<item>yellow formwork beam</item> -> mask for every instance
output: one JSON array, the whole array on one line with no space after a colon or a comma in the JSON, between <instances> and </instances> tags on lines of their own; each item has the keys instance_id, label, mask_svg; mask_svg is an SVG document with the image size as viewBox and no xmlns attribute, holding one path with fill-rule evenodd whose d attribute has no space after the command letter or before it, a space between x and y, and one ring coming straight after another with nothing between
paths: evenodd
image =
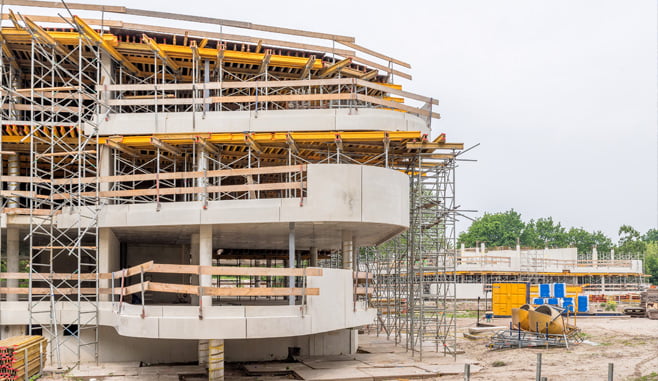
<instances>
[{"instance_id":1,"label":"yellow formwork beam","mask_svg":"<svg viewBox=\"0 0 658 381\"><path fill-rule=\"evenodd\" d=\"M15 28L3 27L2 30L2 34L8 43L23 44L30 44L32 40L31 34L24 30ZM50 31L44 31L54 40L63 45L77 45L79 40L79 34L76 32ZM102 36L102 40L106 42L112 46L116 46L118 41L116 36L107 33Z\"/></svg>"},{"instance_id":2,"label":"yellow formwork beam","mask_svg":"<svg viewBox=\"0 0 658 381\"><path fill-rule=\"evenodd\" d=\"M228 63L247 64L260 66L265 58L266 53L245 52L230 50L221 50L210 48L197 48L198 53L201 58L213 60L217 60L218 54L222 54L223 60ZM269 61L269 66L294 68L298 68L302 69L306 66L308 59L304 57L298 57L272 54ZM188 46L184 46L165 44L160 43L158 45L162 52L173 58L191 59L193 56L193 49ZM117 49L126 53L142 54L151 52L151 48L145 44L124 42L119 42ZM312 69L318 70L324 67L321 60L317 59L313 64Z\"/></svg>"},{"instance_id":3,"label":"yellow formwork beam","mask_svg":"<svg viewBox=\"0 0 658 381\"><path fill-rule=\"evenodd\" d=\"M250 140L258 144L287 144L291 138L297 143L335 143L337 133L341 138L343 142L383 142L387 134L390 141L398 141L424 138L424 133L417 131L361 131L339 132L327 131L325 132L294 132L254 133L248 134ZM245 144L245 133L198 133L196 134L157 134L145 136L125 136L121 139L121 143L128 146L151 146L151 138L155 137L172 145L182 145L191 144L201 139L210 144L232 144L241 145ZM103 145L108 138L99 138L99 143Z\"/></svg>"},{"instance_id":4,"label":"yellow formwork beam","mask_svg":"<svg viewBox=\"0 0 658 381\"><path fill-rule=\"evenodd\" d=\"M120 53L115 49L113 45L116 45L117 40L116 37L109 35L111 37L109 40L105 38L109 34L100 35L84 21L77 16L73 16L73 20L78 26L83 34L96 43L107 53L128 70L132 75L138 75L140 71Z\"/></svg>"},{"instance_id":5,"label":"yellow formwork beam","mask_svg":"<svg viewBox=\"0 0 658 381\"><path fill-rule=\"evenodd\" d=\"M180 66L174 61L172 59L162 48L156 41L145 34L142 34L142 39L149 48L162 59L167 66L177 73L180 71Z\"/></svg>"}]
</instances>

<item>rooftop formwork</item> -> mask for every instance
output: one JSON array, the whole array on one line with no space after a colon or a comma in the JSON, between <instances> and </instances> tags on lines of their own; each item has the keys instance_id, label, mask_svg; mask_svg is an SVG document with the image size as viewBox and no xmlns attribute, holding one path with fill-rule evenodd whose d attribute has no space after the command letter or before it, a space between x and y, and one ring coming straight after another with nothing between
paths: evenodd
<instances>
[{"instance_id":1,"label":"rooftop formwork","mask_svg":"<svg viewBox=\"0 0 658 381\"><path fill-rule=\"evenodd\" d=\"M438 100L404 91L395 78L410 79L409 64L358 45L352 37L303 31L227 20L100 5L30 1L4 1L0 62L0 166L3 225L7 239L0 245L7 254L7 286L0 289L9 301L28 301L30 330L42 329L49 338L51 362L61 364L62 351L71 351L79 364L85 358L99 359L99 313L104 302L112 302L112 313L120 317L129 295L140 295L143 320L149 291L191 296L203 319L202 301L211 307L225 297L248 298L254 303L286 298L293 306L320 292L307 287L306 277L321 274L304 268L331 267L352 270L354 312L358 303L380 309L379 320L387 333L415 353L430 350L455 354L455 161L464 144L446 142L446 136L431 129ZM338 220L279 220L257 232L217 223L202 235L201 246L212 252L212 262L181 262L169 267L151 262L147 266L109 265L104 254L105 233L124 243L143 243L153 238L174 245L193 237L189 251L199 250L198 224L165 226L160 222L114 223L111 217L130 210L144 210L156 217L178 207L222 211L220 205L262 205L269 200L301 208L312 202L311 187L319 190L321 168L338 165L333 184L340 184L349 166L386 169L373 177L406 175L409 192L395 196L384 182L380 191L398 202L409 200L397 223ZM21 275L15 255L17 231L29 241L28 272ZM161 284L148 280L148 273L178 273L186 284ZM281 40L225 33L223 29L277 33ZM200 30L166 27L167 20L196 21ZM123 14L150 20L143 25L116 20ZM76 307L65 318L61 313L63 304ZM300 37L316 39L318 44L290 41ZM128 287L123 282L130 277L140 277ZM64 17L53 17L53 8L59 8ZM83 18L72 14L78 10L88 14ZM8 6L28 7L16 12Z\"/></svg>"}]
</instances>

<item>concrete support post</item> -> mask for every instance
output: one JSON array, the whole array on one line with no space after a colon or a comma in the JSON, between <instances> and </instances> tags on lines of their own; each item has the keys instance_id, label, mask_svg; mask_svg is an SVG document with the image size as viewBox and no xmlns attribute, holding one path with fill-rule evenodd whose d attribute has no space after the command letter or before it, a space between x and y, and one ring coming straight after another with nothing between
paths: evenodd
<instances>
[{"instance_id":1,"label":"concrete support post","mask_svg":"<svg viewBox=\"0 0 658 381\"><path fill-rule=\"evenodd\" d=\"M192 234L190 242L190 255L191 253L190 264L193 265L200 265L200 252L199 248L200 236L199 234ZM190 275L190 285L199 285L199 279L197 275ZM199 295L191 295L191 305L199 305Z\"/></svg>"},{"instance_id":2,"label":"concrete support post","mask_svg":"<svg viewBox=\"0 0 658 381\"><path fill-rule=\"evenodd\" d=\"M615 260L615 253L614 249L611 249L610 256L610 260L613 261Z\"/></svg>"},{"instance_id":3,"label":"concrete support post","mask_svg":"<svg viewBox=\"0 0 658 381\"><path fill-rule=\"evenodd\" d=\"M352 232L344 231L342 235L342 269L348 269L353 270L353 237Z\"/></svg>"},{"instance_id":4,"label":"concrete support post","mask_svg":"<svg viewBox=\"0 0 658 381\"><path fill-rule=\"evenodd\" d=\"M208 170L209 165L209 161L207 155L203 149L199 149L197 153L197 171L203 172ZM205 177L199 177L197 180L197 187L203 188L207 186ZM201 191L197 196L197 201L205 201L205 197L208 196Z\"/></svg>"},{"instance_id":5,"label":"concrete support post","mask_svg":"<svg viewBox=\"0 0 658 381\"><path fill-rule=\"evenodd\" d=\"M114 271L119 270L120 243L113 232L111 228L99 228L98 269L99 273L108 273ZM99 282L99 288L111 288L111 280L101 279ZM111 300L111 295L102 294L99 296L101 301L107 301Z\"/></svg>"},{"instance_id":6,"label":"concrete support post","mask_svg":"<svg viewBox=\"0 0 658 381\"><path fill-rule=\"evenodd\" d=\"M598 266L598 254L597 247L595 246L593 246L592 251L592 264L594 268L597 268Z\"/></svg>"},{"instance_id":7,"label":"concrete support post","mask_svg":"<svg viewBox=\"0 0 658 381\"><path fill-rule=\"evenodd\" d=\"M198 341L198 365L200 366L204 366L207 368L209 357L209 340L203 340L203 339Z\"/></svg>"},{"instance_id":8,"label":"concrete support post","mask_svg":"<svg viewBox=\"0 0 658 381\"><path fill-rule=\"evenodd\" d=\"M209 381L224 381L224 339L209 339L208 342L208 377Z\"/></svg>"},{"instance_id":9,"label":"concrete support post","mask_svg":"<svg viewBox=\"0 0 658 381\"><path fill-rule=\"evenodd\" d=\"M295 242L295 223L290 221L289 226L289 236L288 243L289 249L288 264L289 268L295 268L295 249L296 251ZM291 288L295 287L295 276L289 276L288 282L288 286ZM290 295L288 299L289 299L289 305L295 305L295 296Z\"/></svg>"},{"instance_id":10,"label":"concrete support post","mask_svg":"<svg viewBox=\"0 0 658 381\"><path fill-rule=\"evenodd\" d=\"M318 258L318 249L315 247L311 247L310 250L310 267L316 267L318 266L317 262Z\"/></svg>"},{"instance_id":11,"label":"concrete support post","mask_svg":"<svg viewBox=\"0 0 658 381\"><path fill-rule=\"evenodd\" d=\"M113 175L112 165L112 161L111 152L112 150L109 146L101 145L99 147L99 161L98 168L100 177L109 176ZM100 182L99 185L99 191L109 191L111 187L111 184L107 182Z\"/></svg>"},{"instance_id":12,"label":"concrete support post","mask_svg":"<svg viewBox=\"0 0 658 381\"><path fill-rule=\"evenodd\" d=\"M6 232L7 230L7 272L19 272L19 229L14 226L8 226ZM7 287L12 288L18 287L18 279L7 279ZM7 294L7 301L18 301L18 294Z\"/></svg>"},{"instance_id":13,"label":"concrete support post","mask_svg":"<svg viewBox=\"0 0 658 381\"><path fill-rule=\"evenodd\" d=\"M199 266L212 266L213 238L212 229L212 225L200 225L199 244ZM211 287L212 277L211 275L199 275L199 284L203 287ZM208 307L212 306L212 296L201 296L201 306Z\"/></svg>"}]
</instances>

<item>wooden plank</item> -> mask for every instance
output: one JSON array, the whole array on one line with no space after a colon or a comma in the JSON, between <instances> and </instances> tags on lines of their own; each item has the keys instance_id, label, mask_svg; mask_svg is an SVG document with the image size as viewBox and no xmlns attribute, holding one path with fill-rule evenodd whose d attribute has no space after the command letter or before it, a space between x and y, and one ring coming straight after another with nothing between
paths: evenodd
<instances>
[{"instance_id":1,"label":"wooden plank","mask_svg":"<svg viewBox=\"0 0 658 381\"><path fill-rule=\"evenodd\" d=\"M360 271L358 272L353 273L353 278L356 279L373 279L374 277L373 273Z\"/></svg>"},{"instance_id":2,"label":"wooden plank","mask_svg":"<svg viewBox=\"0 0 658 381\"><path fill-rule=\"evenodd\" d=\"M368 287L367 289L364 287L357 287L355 290L355 294L358 295L365 295L367 290L367 294L369 295L372 295L374 291L375 290L371 287Z\"/></svg>"},{"instance_id":3,"label":"wooden plank","mask_svg":"<svg viewBox=\"0 0 658 381\"><path fill-rule=\"evenodd\" d=\"M124 270L115 271L113 274L115 279L119 279L125 277L129 277L141 273L141 269L144 268L144 272L148 272L149 269L153 267L154 261L153 260L134 266Z\"/></svg>"},{"instance_id":4,"label":"wooden plank","mask_svg":"<svg viewBox=\"0 0 658 381\"><path fill-rule=\"evenodd\" d=\"M439 105L439 100L431 98L405 91L396 89L382 85L377 84L372 82L366 81L360 79L356 79L356 85L362 86L387 93L398 95L407 98L422 101L427 103L431 103L435 105Z\"/></svg>"},{"instance_id":5,"label":"wooden plank","mask_svg":"<svg viewBox=\"0 0 658 381\"><path fill-rule=\"evenodd\" d=\"M411 75L388 67L360 57L356 57L352 57L353 62L363 64L383 71L408 80L413 80Z\"/></svg>"},{"instance_id":6,"label":"wooden plank","mask_svg":"<svg viewBox=\"0 0 658 381\"><path fill-rule=\"evenodd\" d=\"M175 172L154 174L120 175L96 177L88 177L77 179L56 179L52 180L53 184L60 185L68 184L72 181L83 184L99 182L104 183L131 181L168 180L179 179L190 179L208 177L226 177L268 174L290 173L305 172L307 169L306 165L293 165L289 166L280 166L253 168L227 169L221 170L181 172Z\"/></svg>"},{"instance_id":7,"label":"wooden plank","mask_svg":"<svg viewBox=\"0 0 658 381\"><path fill-rule=\"evenodd\" d=\"M3 208L0 212L10 215L25 215L46 216L50 216L51 210L49 209L39 209L19 208ZM57 215L61 214L61 210L56 210L52 215Z\"/></svg>"},{"instance_id":8,"label":"wooden plank","mask_svg":"<svg viewBox=\"0 0 658 381\"><path fill-rule=\"evenodd\" d=\"M323 272L321 268L277 268L255 267L238 267L216 266L179 265L170 264L154 264L148 272L157 273L192 274L215 275L250 276L322 276Z\"/></svg>"},{"instance_id":9,"label":"wooden plank","mask_svg":"<svg viewBox=\"0 0 658 381\"><path fill-rule=\"evenodd\" d=\"M164 283L148 282L148 291L168 293L181 293L195 295L199 295L199 289L201 289L204 296L291 296L289 295L298 296L304 295L311 296L315 296L320 294L319 288L288 288L267 288L263 287L253 288L242 288L230 287L232 288L201 287L190 285L170 284Z\"/></svg>"},{"instance_id":10,"label":"wooden plank","mask_svg":"<svg viewBox=\"0 0 658 381\"><path fill-rule=\"evenodd\" d=\"M265 25L209 17L189 15L174 13L127 8L125 13L132 15L177 20L214 25L221 25L239 28L256 30L274 33L291 35L345 42L355 42L354 37L331 34L314 32L296 29L269 26Z\"/></svg>"},{"instance_id":11,"label":"wooden plank","mask_svg":"<svg viewBox=\"0 0 658 381\"><path fill-rule=\"evenodd\" d=\"M308 101L333 100L348 100L357 99L354 93L339 93L337 94L310 94L288 95L228 96L215 96L207 98L146 99L116 99L105 102L111 106L148 105L181 105L204 104L227 103L243 103L266 102Z\"/></svg>"},{"instance_id":12,"label":"wooden plank","mask_svg":"<svg viewBox=\"0 0 658 381\"><path fill-rule=\"evenodd\" d=\"M343 41L338 42L342 44L356 50L370 55L381 59L385 61L394 63L409 69L411 69L411 65L403 61L393 58L364 47L353 42Z\"/></svg>"},{"instance_id":13,"label":"wooden plank","mask_svg":"<svg viewBox=\"0 0 658 381\"><path fill-rule=\"evenodd\" d=\"M329 79L315 79L275 81L258 81L248 82L234 81L212 82L204 84L204 88L210 90L228 89L265 88L305 87L312 86L324 86L353 85L357 83L357 78L333 78ZM97 85L96 90L101 91L105 90L110 91L164 91L201 89L199 85L195 85L191 83L169 83L167 84L134 84L112 85ZM386 87L387 91L392 88Z\"/></svg>"},{"instance_id":14,"label":"wooden plank","mask_svg":"<svg viewBox=\"0 0 658 381\"><path fill-rule=\"evenodd\" d=\"M29 183L32 181L32 182L37 183L50 183L50 180L37 178L32 179L30 176L17 176L1 175L0 177L0 181L5 182Z\"/></svg>"},{"instance_id":15,"label":"wooden plank","mask_svg":"<svg viewBox=\"0 0 658 381\"><path fill-rule=\"evenodd\" d=\"M82 192L78 194L83 197L93 197L97 195L100 197L130 197L139 196L172 195L193 194L223 192L229 193L238 192L280 190L306 188L307 182L294 182L292 183L272 183L236 185L227 185L200 187L182 187L170 188L125 190L94 192ZM54 200L65 200L73 197L68 193L59 193L52 196Z\"/></svg>"},{"instance_id":16,"label":"wooden plank","mask_svg":"<svg viewBox=\"0 0 658 381\"><path fill-rule=\"evenodd\" d=\"M72 3L66 2L67 6L71 9L109 12L116 13L126 13L126 8L122 6L111 6L90 4ZM24 0L5 0L3 5L10 5L34 7L56 8L61 9L65 8L62 2L48 1Z\"/></svg>"},{"instance_id":17,"label":"wooden plank","mask_svg":"<svg viewBox=\"0 0 658 381\"><path fill-rule=\"evenodd\" d=\"M426 142L422 143L414 142L408 142L405 146L409 149L453 149L462 150L464 147L463 143L436 143Z\"/></svg>"},{"instance_id":18,"label":"wooden plank","mask_svg":"<svg viewBox=\"0 0 658 381\"><path fill-rule=\"evenodd\" d=\"M426 110L402 104L392 101L388 101L381 98L360 94L356 94L356 98L362 101L385 106L393 109L397 109L425 116L430 116L430 112ZM432 112L431 115L432 118L440 119L440 114Z\"/></svg>"}]
</instances>

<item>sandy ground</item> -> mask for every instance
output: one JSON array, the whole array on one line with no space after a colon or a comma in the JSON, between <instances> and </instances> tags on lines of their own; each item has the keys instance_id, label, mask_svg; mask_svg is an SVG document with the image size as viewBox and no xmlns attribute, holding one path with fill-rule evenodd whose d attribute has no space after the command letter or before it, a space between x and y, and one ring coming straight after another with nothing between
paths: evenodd
<instances>
[{"instance_id":1,"label":"sandy ground","mask_svg":"<svg viewBox=\"0 0 658 381\"><path fill-rule=\"evenodd\" d=\"M476 361L482 368L479 372L471 376L471 380L531 380L535 377L537 353L542 352L542 375L550 380L557 380L566 377L575 380L606 380L608 372L608 363L614 363L614 380L635 380L658 371L658 320L623 317L582 317L577 320L577 324L587 336L587 340L598 345L583 343L569 348L529 349L516 349L493 351L486 348L482 341L474 341L463 338L462 333L474 325L474 319L460 319L458 323L458 347L466 352L457 358L459 362L466 358ZM439 378L443 380L463 380L463 376L449 376ZM503 325L510 324L508 319L499 319L494 323ZM504 362L503 366L493 367L494 362ZM658 380L658 372L656 376L647 380Z\"/></svg>"},{"instance_id":2,"label":"sandy ground","mask_svg":"<svg viewBox=\"0 0 658 381\"><path fill-rule=\"evenodd\" d=\"M415 378L431 379L441 381L464 380L463 370L465 363L472 364L471 380L535 380L537 353L542 353L542 376L550 380L607 380L608 364L614 363L614 380L639 381L658 381L658 320L623 317L578 318L577 324L587 336L587 342L568 348L558 348L542 349L532 348L491 351L486 346L487 340L468 340L462 334L475 325L475 318L458 319L458 349L465 352L454 358L426 350L421 363L417 354L413 356L401 346L396 346L384 336L373 333L360 335L360 354L310 358L298 363L259 363L250 365L264 367L303 368L305 379L328 380L405 380ZM92 378L108 380L178 380L177 372L198 373L200 368L193 366L185 367L163 366L147 368L135 368L136 365L119 364L112 368L83 371L76 375L51 375L43 380L88 380ZM294 376L246 376L243 366L250 364L226 364L226 380L279 380L294 379ZM492 323L499 325L509 325L509 319L498 319ZM442 375L430 377L420 375L429 373Z\"/></svg>"}]
</instances>

